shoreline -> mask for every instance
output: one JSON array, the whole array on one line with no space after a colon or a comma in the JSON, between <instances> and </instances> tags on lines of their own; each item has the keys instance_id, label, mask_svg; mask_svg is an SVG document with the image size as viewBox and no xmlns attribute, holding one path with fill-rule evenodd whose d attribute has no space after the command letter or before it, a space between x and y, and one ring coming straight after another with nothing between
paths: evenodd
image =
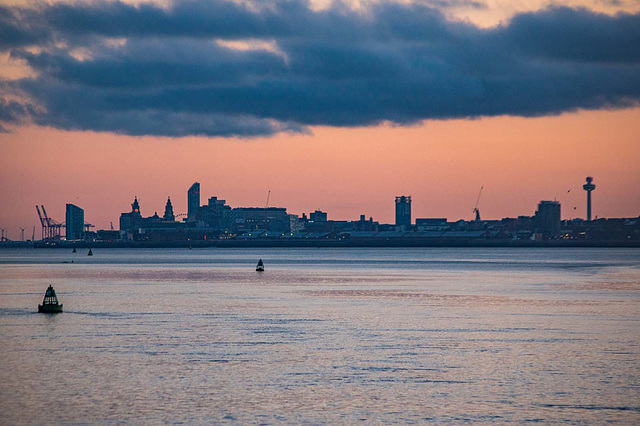
<instances>
[{"instance_id":1,"label":"shoreline","mask_svg":"<svg viewBox=\"0 0 640 426\"><path fill-rule=\"evenodd\" d=\"M597 240L546 240L542 241L520 240L466 240L462 241L442 239L394 238L384 239L300 239L284 240L280 239L248 240L237 240L182 241L160 242L113 241L71 242L64 241L52 242L0 242L0 248L59 248L64 249L81 248L218 248L368 248L452 247L457 248L566 248L640 248L640 240L617 241Z\"/></svg>"}]
</instances>

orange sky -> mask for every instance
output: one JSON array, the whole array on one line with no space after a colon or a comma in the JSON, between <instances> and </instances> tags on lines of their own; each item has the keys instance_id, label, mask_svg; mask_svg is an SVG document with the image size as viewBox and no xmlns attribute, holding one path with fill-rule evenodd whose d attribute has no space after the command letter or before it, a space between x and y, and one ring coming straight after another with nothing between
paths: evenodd
<instances>
[{"instance_id":1,"label":"orange sky","mask_svg":"<svg viewBox=\"0 0 640 426\"><path fill-rule=\"evenodd\" d=\"M195 180L201 183L203 205L210 195L226 199L231 206L264 206L268 190L272 190L270 205L287 207L290 213L310 212L318 208L329 212L329 219L357 219L361 213L387 224L394 221L394 195L413 195L413 217L446 217L450 220L472 219L472 210L480 185L485 185L479 208L484 219L532 215L539 201L557 198L562 204L563 218L585 217L586 197L581 187L587 174L594 176L594 214L603 217L634 217L640 215L640 143L640 108L614 111L581 112L554 117L530 118L497 117L478 120L429 121L413 128L383 127L346 129L314 128L312 136L288 135L254 139L132 137L86 132L70 132L32 127L0 135L0 227L8 229L10 239L19 239L19 226L28 228L24 235L31 237L31 227L38 224L35 204L44 204L52 218L64 222L65 202L71 202L85 209L85 219L106 230L112 220L117 230L119 214L128 210L135 194L139 197L143 215L162 214L167 195L172 197L175 213L186 213L186 190Z\"/></svg>"}]
</instances>

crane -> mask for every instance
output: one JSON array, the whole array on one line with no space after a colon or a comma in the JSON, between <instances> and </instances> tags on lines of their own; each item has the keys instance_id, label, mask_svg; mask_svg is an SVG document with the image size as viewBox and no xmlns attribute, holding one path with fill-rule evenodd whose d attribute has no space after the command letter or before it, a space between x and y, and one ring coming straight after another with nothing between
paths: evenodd
<instances>
[{"instance_id":1,"label":"crane","mask_svg":"<svg viewBox=\"0 0 640 426\"><path fill-rule=\"evenodd\" d=\"M266 209L268 208L269 204L270 192L271 192L269 189L266 201L265 208Z\"/></svg>"},{"instance_id":2,"label":"crane","mask_svg":"<svg viewBox=\"0 0 640 426\"><path fill-rule=\"evenodd\" d=\"M481 186L477 199L475 206L473 209L473 213L475 213L475 221L480 221L480 213L478 207L483 188L483 186Z\"/></svg>"},{"instance_id":3,"label":"crane","mask_svg":"<svg viewBox=\"0 0 640 426\"><path fill-rule=\"evenodd\" d=\"M65 224L59 223L52 219L48 216L44 205L40 205L41 209L36 205L37 212L42 226L42 240L56 240L60 238L60 230Z\"/></svg>"}]
</instances>

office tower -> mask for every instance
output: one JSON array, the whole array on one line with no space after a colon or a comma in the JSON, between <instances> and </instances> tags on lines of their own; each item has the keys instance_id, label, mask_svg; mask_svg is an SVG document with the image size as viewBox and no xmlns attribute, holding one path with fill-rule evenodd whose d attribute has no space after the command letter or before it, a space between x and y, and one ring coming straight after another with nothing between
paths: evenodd
<instances>
[{"instance_id":1,"label":"office tower","mask_svg":"<svg viewBox=\"0 0 640 426\"><path fill-rule=\"evenodd\" d=\"M80 240L84 238L84 210L72 204L66 204L66 237L67 241Z\"/></svg>"},{"instance_id":2,"label":"office tower","mask_svg":"<svg viewBox=\"0 0 640 426\"><path fill-rule=\"evenodd\" d=\"M411 196L398 196L395 198L396 216L396 225L400 225L411 226Z\"/></svg>"},{"instance_id":3,"label":"office tower","mask_svg":"<svg viewBox=\"0 0 640 426\"><path fill-rule=\"evenodd\" d=\"M555 238L560 234L561 212L561 206L559 202L555 201L541 201L535 214L534 219L536 231L542 234L543 238Z\"/></svg>"},{"instance_id":4,"label":"office tower","mask_svg":"<svg viewBox=\"0 0 640 426\"><path fill-rule=\"evenodd\" d=\"M196 221L197 213L200 206L200 184L196 181L188 190L188 195L187 199L188 203L187 220L188 222L192 222Z\"/></svg>"}]
</instances>

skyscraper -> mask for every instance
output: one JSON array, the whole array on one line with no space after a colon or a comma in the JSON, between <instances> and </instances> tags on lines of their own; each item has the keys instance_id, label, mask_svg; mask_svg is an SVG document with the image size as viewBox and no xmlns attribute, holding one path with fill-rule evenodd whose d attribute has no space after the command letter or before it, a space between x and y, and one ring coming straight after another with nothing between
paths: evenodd
<instances>
[{"instance_id":1,"label":"skyscraper","mask_svg":"<svg viewBox=\"0 0 640 426\"><path fill-rule=\"evenodd\" d=\"M66 239L69 241L75 240L79 240L84 238L84 210L72 204L66 204Z\"/></svg>"},{"instance_id":2,"label":"skyscraper","mask_svg":"<svg viewBox=\"0 0 640 426\"><path fill-rule=\"evenodd\" d=\"M537 211L535 213L534 220L536 231L542 234L543 238L554 238L558 236L560 232L561 218L561 206L559 202L555 201L540 201Z\"/></svg>"},{"instance_id":3,"label":"skyscraper","mask_svg":"<svg viewBox=\"0 0 640 426\"><path fill-rule=\"evenodd\" d=\"M396 225L400 225L411 226L411 196L398 196L395 198L396 216Z\"/></svg>"},{"instance_id":4,"label":"skyscraper","mask_svg":"<svg viewBox=\"0 0 640 426\"><path fill-rule=\"evenodd\" d=\"M192 222L196 221L197 212L200 205L200 185L197 181L188 189L188 204L187 221Z\"/></svg>"}]
</instances>

